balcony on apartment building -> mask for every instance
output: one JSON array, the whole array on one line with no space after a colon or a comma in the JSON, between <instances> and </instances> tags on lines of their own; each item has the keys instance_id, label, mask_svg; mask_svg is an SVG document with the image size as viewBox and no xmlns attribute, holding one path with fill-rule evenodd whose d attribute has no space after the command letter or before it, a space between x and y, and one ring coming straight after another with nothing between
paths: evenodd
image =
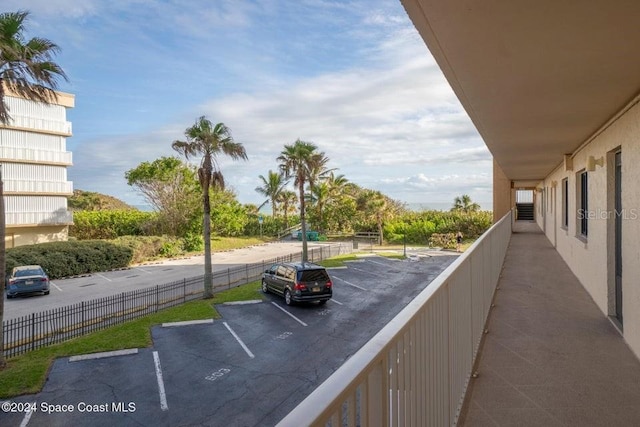
<instances>
[{"instance_id":1,"label":"balcony on apartment building","mask_svg":"<svg viewBox=\"0 0 640 427\"><path fill-rule=\"evenodd\" d=\"M12 120L11 120L8 126L15 128L42 131L48 133L58 134L66 136L72 136L72 123L68 121L64 121L47 119L37 118L21 115L11 115Z\"/></svg>"},{"instance_id":2,"label":"balcony on apartment building","mask_svg":"<svg viewBox=\"0 0 640 427\"><path fill-rule=\"evenodd\" d=\"M72 165L72 152L64 151L44 150L25 148L21 148L2 146L0 149L0 159L11 159L12 161L33 162L39 162L54 163L64 165Z\"/></svg>"},{"instance_id":3,"label":"balcony on apartment building","mask_svg":"<svg viewBox=\"0 0 640 427\"><path fill-rule=\"evenodd\" d=\"M56 195L73 195L73 182L69 181L46 181L24 180L16 180L8 179L3 182L5 194L11 193L26 194L33 193L43 195L41 194Z\"/></svg>"},{"instance_id":4,"label":"balcony on apartment building","mask_svg":"<svg viewBox=\"0 0 640 427\"><path fill-rule=\"evenodd\" d=\"M279 426L357 426L503 426L520 425L563 426L640 425L640 363L613 325L600 310L535 223L514 221L510 212L479 239L395 318L286 417L280 422Z\"/></svg>"},{"instance_id":5,"label":"balcony on apartment building","mask_svg":"<svg viewBox=\"0 0 640 427\"><path fill-rule=\"evenodd\" d=\"M22 226L55 225L69 225L73 223L73 213L65 210L59 210L52 212L6 212L5 219L7 227L16 226Z\"/></svg>"}]
</instances>

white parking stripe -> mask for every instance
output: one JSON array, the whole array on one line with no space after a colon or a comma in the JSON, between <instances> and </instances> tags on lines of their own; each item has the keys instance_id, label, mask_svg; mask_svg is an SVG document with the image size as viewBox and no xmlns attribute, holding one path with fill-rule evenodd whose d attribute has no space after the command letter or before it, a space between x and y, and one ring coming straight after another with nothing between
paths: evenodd
<instances>
[{"instance_id":1,"label":"white parking stripe","mask_svg":"<svg viewBox=\"0 0 640 427\"><path fill-rule=\"evenodd\" d=\"M339 305L343 305L344 304L340 302L332 298L333 299L328 300L331 301Z\"/></svg>"},{"instance_id":2,"label":"white parking stripe","mask_svg":"<svg viewBox=\"0 0 640 427\"><path fill-rule=\"evenodd\" d=\"M228 322L222 322L225 326L238 342L249 356L249 357L253 358L255 357L254 355L248 348L235 332L232 329L227 323Z\"/></svg>"},{"instance_id":3,"label":"white parking stripe","mask_svg":"<svg viewBox=\"0 0 640 427\"><path fill-rule=\"evenodd\" d=\"M349 267L349 269L362 272L371 274L371 271L366 270L357 268L355 267Z\"/></svg>"},{"instance_id":4,"label":"white parking stripe","mask_svg":"<svg viewBox=\"0 0 640 427\"><path fill-rule=\"evenodd\" d=\"M273 305L285 313L304 326L308 326L306 323L299 319L295 316L283 308L278 305L277 303L273 302L272 303Z\"/></svg>"},{"instance_id":5,"label":"white parking stripe","mask_svg":"<svg viewBox=\"0 0 640 427\"><path fill-rule=\"evenodd\" d=\"M376 261L369 259L368 259L365 261L372 263L380 265L387 267L388 267L388 264L386 264L382 262Z\"/></svg>"},{"instance_id":6,"label":"white parking stripe","mask_svg":"<svg viewBox=\"0 0 640 427\"><path fill-rule=\"evenodd\" d=\"M160 362L158 352L154 350L153 354L158 385L159 391L161 411L167 411L168 407L165 390Z\"/></svg>"},{"instance_id":7,"label":"white parking stripe","mask_svg":"<svg viewBox=\"0 0 640 427\"><path fill-rule=\"evenodd\" d=\"M335 276L332 276L335 278L345 283L346 284L364 291L368 291L368 290L364 288L349 282L345 280Z\"/></svg>"},{"instance_id":8,"label":"white parking stripe","mask_svg":"<svg viewBox=\"0 0 640 427\"><path fill-rule=\"evenodd\" d=\"M135 267L136 270L139 270L144 272L148 274L152 274L152 273L143 269L139 267Z\"/></svg>"},{"instance_id":9,"label":"white parking stripe","mask_svg":"<svg viewBox=\"0 0 640 427\"><path fill-rule=\"evenodd\" d=\"M61 292L63 292L63 290L54 283L52 282L49 283Z\"/></svg>"},{"instance_id":10,"label":"white parking stripe","mask_svg":"<svg viewBox=\"0 0 640 427\"><path fill-rule=\"evenodd\" d=\"M94 273L95 275L100 277L110 282L112 281L112 280L99 273Z\"/></svg>"},{"instance_id":11,"label":"white parking stripe","mask_svg":"<svg viewBox=\"0 0 640 427\"><path fill-rule=\"evenodd\" d=\"M32 415L33 415L33 411L32 410L28 410L25 415L20 425L20 427L26 427L28 424Z\"/></svg>"}]
</instances>

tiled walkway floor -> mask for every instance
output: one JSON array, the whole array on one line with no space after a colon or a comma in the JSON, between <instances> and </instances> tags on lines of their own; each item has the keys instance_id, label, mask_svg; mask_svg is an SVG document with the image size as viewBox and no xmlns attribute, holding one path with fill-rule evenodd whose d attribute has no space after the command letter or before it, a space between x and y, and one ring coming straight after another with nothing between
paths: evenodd
<instances>
[{"instance_id":1,"label":"tiled walkway floor","mask_svg":"<svg viewBox=\"0 0 640 427\"><path fill-rule=\"evenodd\" d=\"M459 425L471 426L640 426L640 362L608 319L604 316L550 243L535 224L516 224L522 232L515 228L506 257L504 269L488 324L489 332L481 349L478 371L479 377L471 380L467 397L468 401Z\"/></svg>"}]
</instances>

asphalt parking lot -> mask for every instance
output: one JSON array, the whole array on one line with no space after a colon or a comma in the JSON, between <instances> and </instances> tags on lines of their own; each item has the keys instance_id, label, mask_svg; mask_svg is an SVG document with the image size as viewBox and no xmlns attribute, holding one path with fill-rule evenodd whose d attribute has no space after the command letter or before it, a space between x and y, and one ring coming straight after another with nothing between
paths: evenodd
<instances>
[{"instance_id":1,"label":"asphalt parking lot","mask_svg":"<svg viewBox=\"0 0 640 427\"><path fill-rule=\"evenodd\" d=\"M164 426L187 425L222 426L273 426L281 419L378 331L455 259L454 255L421 258L411 261L399 261L375 256L348 264L347 268L328 270L334 282L334 298L325 305L311 304L287 307L279 296L256 294L256 303L216 306L223 318L199 324L162 327L155 327L152 332L154 344L152 348L134 349L128 354L105 358L73 361L69 358L56 360L42 393L13 399L0 415L0 426Z\"/></svg>"}]
</instances>

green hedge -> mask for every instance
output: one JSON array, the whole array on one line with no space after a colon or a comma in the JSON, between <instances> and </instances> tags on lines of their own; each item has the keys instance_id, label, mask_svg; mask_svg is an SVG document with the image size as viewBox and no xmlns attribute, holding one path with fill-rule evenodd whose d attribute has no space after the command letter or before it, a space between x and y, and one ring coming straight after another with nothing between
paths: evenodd
<instances>
[{"instance_id":1,"label":"green hedge","mask_svg":"<svg viewBox=\"0 0 640 427\"><path fill-rule=\"evenodd\" d=\"M153 235L157 230L158 226L157 222L158 214L154 212L146 212L134 210L106 210L104 211L80 211L74 212L74 223L69 229L69 235L79 240L98 239L113 239L120 236L139 235Z\"/></svg>"},{"instance_id":2,"label":"green hedge","mask_svg":"<svg viewBox=\"0 0 640 427\"><path fill-rule=\"evenodd\" d=\"M469 213L434 211L424 211L422 212L410 212L388 221L384 224L384 236L386 241L394 243L402 243L406 232L406 243L419 244L428 244L432 234L456 234L461 231L465 239L476 239L492 225L492 214L489 210Z\"/></svg>"},{"instance_id":3,"label":"green hedge","mask_svg":"<svg viewBox=\"0 0 640 427\"><path fill-rule=\"evenodd\" d=\"M134 251L128 247L104 241L92 240L81 241L55 242L24 246L8 249L6 253L6 267L8 273L14 266L36 264L41 265L52 279L72 276L125 267L130 264Z\"/></svg>"}]
</instances>

